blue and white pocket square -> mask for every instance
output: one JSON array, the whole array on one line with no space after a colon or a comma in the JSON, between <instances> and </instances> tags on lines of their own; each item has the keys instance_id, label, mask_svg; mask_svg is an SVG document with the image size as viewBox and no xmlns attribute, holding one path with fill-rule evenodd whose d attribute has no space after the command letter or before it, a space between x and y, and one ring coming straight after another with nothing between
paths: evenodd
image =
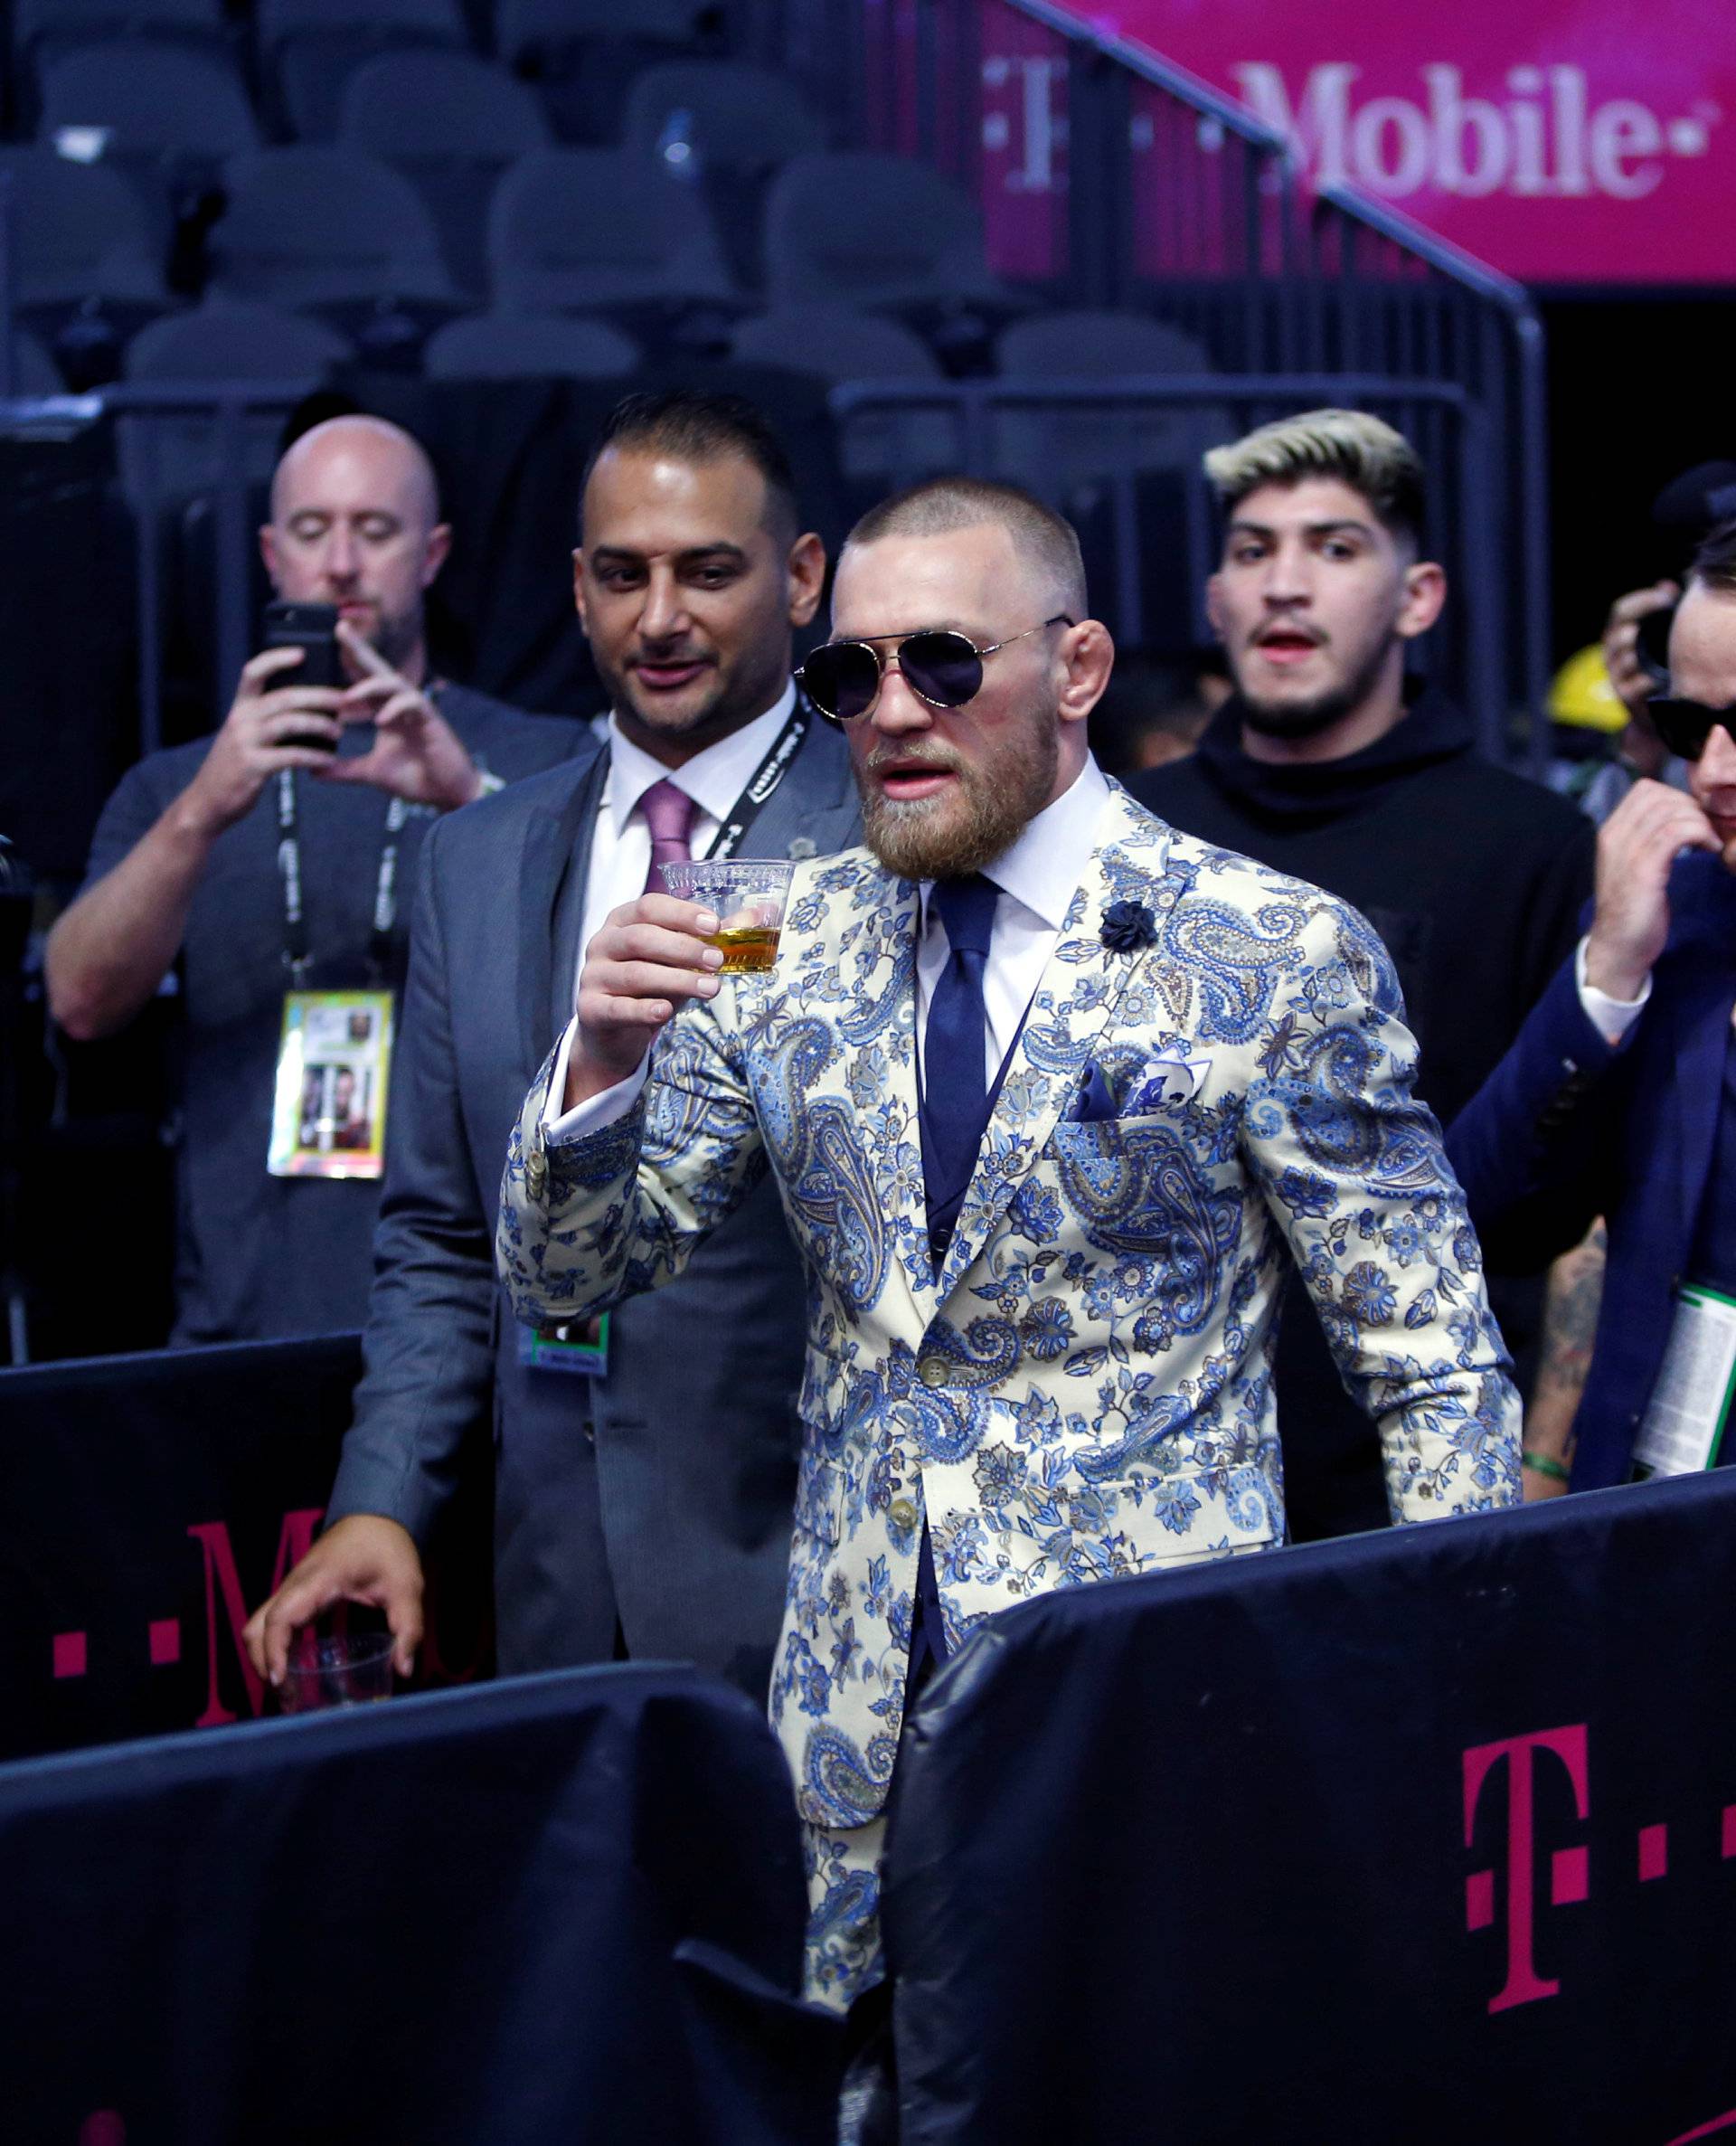
<instances>
[{"instance_id":1,"label":"blue and white pocket square","mask_svg":"<svg viewBox=\"0 0 1736 2146\"><path fill-rule=\"evenodd\" d=\"M1209 1069L1209 1060L1187 1057L1179 1051L1161 1053L1147 1063L1130 1088L1125 1115L1135 1116L1153 1112L1167 1105L1186 1101L1197 1092Z\"/></svg>"},{"instance_id":2,"label":"blue and white pocket square","mask_svg":"<svg viewBox=\"0 0 1736 2146\"><path fill-rule=\"evenodd\" d=\"M1119 1113L1113 1094L1099 1067L1092 1061L1080 1075L1068 1105L1061 1114L1061 1122L1080 1124L1104 1122L1114 1120Z\"/></svg>"}]
</instances>

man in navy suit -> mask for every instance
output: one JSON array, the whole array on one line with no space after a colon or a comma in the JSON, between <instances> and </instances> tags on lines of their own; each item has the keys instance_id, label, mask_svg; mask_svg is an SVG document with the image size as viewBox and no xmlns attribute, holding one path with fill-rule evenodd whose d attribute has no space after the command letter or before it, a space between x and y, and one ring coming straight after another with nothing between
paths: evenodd
<instances>
[{"instance_id":1,"label":"man in navy suit","mask_svg":"<svg viewBox=\"0 0 1736 2146\"><path fill-rule=\"evenodd\" d=\"M524 1092L571 1013L581 950L609 910L640 894L662 863L683 854L826 855L856 840L859 811L844 740L795 693L791 638L818 607L826 564L820 538L801 529L788 459L758 412L738 398L684 392L628 397L609 420L586 472L574 582L579 615L612 704L604 744L443 825L429 847L417 906L362 1384L323 1537L247 1628L255 1663L280 1675L291 1632L341 1597L384 1606L405 1672L422 1632L422 1552L468 1435L492 1420L495 1448L495 1604L500 1669L514 1673L625 1655L695 1659L764 1697L782 1606L792 1520L806 1293L770 1181L716 1235L680 1283L559 1343L520 1328L497 1300L492 1248L501 1160Z\"/></svg>"},{"instance_id":2,"label":"man in navy suit","mask_svg":"<svg viewBox=\"0 0 1736 2146\"><path fill-rule=\"evenodd\" d=\"M1592 1364L1576 1423L1573 1488L1599 1488L1629 1479L1658 1380L1677 1320L1703 1314L1707 1299L1736 1297L1736 521L1709 536L1694 562L1670 637L1671 694L1649 710L1669 748L1692 763L1689 794L1642 780L1600 830L1591 928L1533 1010L1509 1052L1450 1130L1448 1145L1490 1256L1522 1244L1553 1253L1579 1240L1593 1215L1608 1217L1609 1262Z\"/></svg>"}]
</instances>

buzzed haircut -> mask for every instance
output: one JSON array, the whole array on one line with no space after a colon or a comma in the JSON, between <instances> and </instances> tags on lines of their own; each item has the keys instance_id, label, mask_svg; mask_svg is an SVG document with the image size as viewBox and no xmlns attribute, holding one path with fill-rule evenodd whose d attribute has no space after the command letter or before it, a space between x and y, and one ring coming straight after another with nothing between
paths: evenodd
<instances>
[{"instance_id":1,"label":"buzzed haircut","mask_svg":"<svg viewBox=\"0 0 1736 2146\"><path fill-rule=\"evenodd\" d=\"M1720 523L1701 543L1687 570L1687 586L1700 585L1719 595L1736 596L1736 516Z\"/></svg>"},{"instance_id":2,"label":"buzzed haircut","mask_svg":"<svg viewBox=\"0 0 1736 2146\"><path fill-rule=\"evenodd\" d=\"M684 389L630 393L609 415L586 459L580 487L580 534L582 539L583 498L601 455L611 450L658 453L678 461L702 465L729 459L743 459L760 473L767 490L767 524L782 541L792 542L802 525L794 474L784 446L762 413L742 395Z\"/></svg>"},{"instance_id":3,"label":"buzzed haircut","mask_svg":"<svg viewBox=\"0 0 1736 2146\"><path fill-rule=\"evenodd\" d=\"M1329 408L1308 411L1262 426L1233 443L1211 449L1203 457L1205 473L1229 517L1249 494L1269 483L1289 487L1311 478L1336 478L1365 499L1381 525L1416 551L1423 544L1427 480L1421 460L1409 441L1392 427L1365 411Z\"/></svg>"},{"instance_id":4,"label":"buzzed haircut","mask_svg":"<svg viewBox=\"0 0 1736 2146\"><path fill-rule=\"evenodd\" d=\"M866 512L850 532L845 546L866 544L890 535L928 536L986 525L1004 526L1022 557L1043 578L1058 608L1077 621L1088 616L1086 581L1080 541L1072 525L1030 493L1014 485L961 476L932 478L896 493Z\"/></svg>"}]
</instances>

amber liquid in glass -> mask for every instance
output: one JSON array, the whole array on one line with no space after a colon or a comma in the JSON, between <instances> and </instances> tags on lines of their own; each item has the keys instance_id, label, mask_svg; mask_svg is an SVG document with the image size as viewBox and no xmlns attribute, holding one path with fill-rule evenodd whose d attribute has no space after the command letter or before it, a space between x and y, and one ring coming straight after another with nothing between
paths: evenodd
<instances>
[{"instance_id":1,"label":"amber liquid in glass","mask_svg":"<svg viewBox=\"0 0 1736 2146\"><path fill-rule=\"evenodd\" d=\"M706 941L723 953L722 973L760 972L774 968L780 929L776 925L753 924L741 926L725 926Z\"/></svg>"}]
</instances>

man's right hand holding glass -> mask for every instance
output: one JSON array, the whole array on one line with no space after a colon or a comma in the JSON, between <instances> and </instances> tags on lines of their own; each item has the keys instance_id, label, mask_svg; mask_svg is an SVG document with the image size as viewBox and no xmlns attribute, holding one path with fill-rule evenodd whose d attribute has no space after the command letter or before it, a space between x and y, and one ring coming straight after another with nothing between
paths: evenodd
<instances>
[{"instance_id":1,"label":"man's right hand holding glass","mask_svg":"<svg viewBox=\"0 0 1736 2146\"><path fill-rule=\"evenodd\" d=\"M686 1001L714 997L724 956L704 938L720 928L715 913L663 893L648 893L611 912L588 947L579 985L562 1108L570 1111L631 1077L642 1066L656 1035Z\"/></svg>"}]
</instances>

